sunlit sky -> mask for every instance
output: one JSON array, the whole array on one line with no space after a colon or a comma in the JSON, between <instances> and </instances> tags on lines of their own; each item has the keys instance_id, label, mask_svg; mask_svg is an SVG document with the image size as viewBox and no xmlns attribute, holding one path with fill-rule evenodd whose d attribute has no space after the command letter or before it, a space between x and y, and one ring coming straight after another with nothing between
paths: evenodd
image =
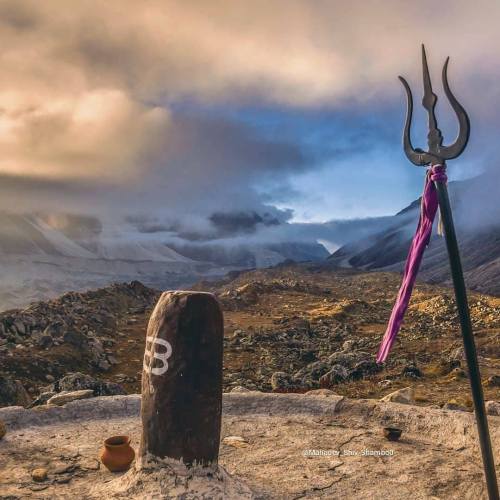
<instances>
[{"instance_id":1,"label":"sunlit sky","mask_svg":"<svg viewBox=\"0 0 500 500\"><path fill-rule=\"evenodd\" d=\"M408 163L399 144L406 105L398 74L408 77L416 97L414 144L425 147L425 116L420 108L421 80L420 43L426 42L435 91L441 95L440 70L446 56L451 55L449 75L452 88L471 116L472 134L468 150L449 167L450 178L468 177L491 166L500 133L498 95L500 91L500 3L496 1L343 1L337 0L195 1L116 0L76 2L0 0L0 209L63 209L83 211L163 212L204 217L216 211L263 211L273 207L292 221L311 222L392 214L419 196L424 172ZM456 127L450 108L442 98L437 113L447 143L455 139Z\"/></svg>"}]
</instances>

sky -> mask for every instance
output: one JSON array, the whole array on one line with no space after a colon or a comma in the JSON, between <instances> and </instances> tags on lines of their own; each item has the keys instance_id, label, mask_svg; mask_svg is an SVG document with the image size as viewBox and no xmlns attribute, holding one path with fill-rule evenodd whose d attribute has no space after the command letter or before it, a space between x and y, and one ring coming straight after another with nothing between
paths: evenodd
<instances>
[{"instance_id":1,"label":"sky","mask_svg":"<svg viewBox=\"0 0 500 500\"><path fill-rule=\"evenodd\" d=\"M61 0L0 0L0 209L22 211L43 210L168 217L196 230L221 213L254 213L289 222L319 222L394 214L421 194L424 171L408 163L400 147L405 108L403 89L396 76L405 75L415 94L414 146L425 147L426 119L419 100L422 93L420 43L426 44L435 93L442 95L440 72L446 56L451 56L449 79L452 89L471 117L471 141L464 155L449 164L450 179L466 178L497 167L495 150L500 136L499 102L500 84L500 3L496 1L314 0L143 1L123 0L72 2ZM438 119L447 144L453 141L457 132L454 117L444 97L438 103Z\"/></svg>"}]
</instances>

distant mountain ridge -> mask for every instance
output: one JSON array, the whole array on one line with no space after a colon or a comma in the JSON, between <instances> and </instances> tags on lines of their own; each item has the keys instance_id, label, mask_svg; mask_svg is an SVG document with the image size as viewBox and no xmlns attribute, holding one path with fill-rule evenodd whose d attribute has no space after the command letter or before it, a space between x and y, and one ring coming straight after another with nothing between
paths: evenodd
<instances>
[{"instance_id":1,"label":"distant mountain ridge","mask_svg":"<svg viewBox=\"0 0 500 500\"><path fill-rule=\"evenodd\" d=\"M456 221L456 228L467 286L472 289L500 296L500 208L497 196L493 195L498 188L488 177L480 176L470 180L450 183L449 190ZM394 216L388 227L371 236L352 241L341 247L328 258L328 265L335 267L350 267L369 270L402 271L414 232L418 222L420 206L419 198ZM430 244L426 250L419 274L420 279L434 283L451 284L447 251L443 237L433 234Z\"/></svg>"},{"instance_id":2,"label":"distant mountain ridge","mask_svg":"<svg viewBox=\"0 0 500 500\"><path fill-rule=\"evenodd\" d=\"M172 238L168 231L144 232L126 221L116 224L101 221L96 217L66 214L20 214L0 212L0 271L2 275L0 286L0 310L25 305L30 301L50 298L69 290L82 290L104 286L111 283L139 279L146 284L160 289L186 287L200 279L222 276L230 270L272 266L288 259L299 261L310 260L324 260L328 255L328 251L314 240L310 243L299 241L238 244L226 245L216 242L193 242Z\"/></svg>"}]
</instances>

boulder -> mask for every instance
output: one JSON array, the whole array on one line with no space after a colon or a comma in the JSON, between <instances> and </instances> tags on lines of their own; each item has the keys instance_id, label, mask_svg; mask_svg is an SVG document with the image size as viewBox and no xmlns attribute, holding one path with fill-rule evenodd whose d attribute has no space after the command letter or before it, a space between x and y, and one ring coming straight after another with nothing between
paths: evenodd
<instances>
[{"instance_id":1,"label":"boulder","mask_svg":"<svg viewBox=\"0 0 500 500\"><path fill-rule=\"evenodd\" d=\"M86 335L76 330L70 330L65 333L63 337L63 341L77 348L83 348L88 343L88 339Z\"/></svg>"},{"instance_id":2,"label":"boulder","mask_svg":"<svg viewBox=\"0 0 500 500\"><path fill-rule=\"evenodd\" d=\"M53 345L53 339L50 335L44 334L41 335L41 336L36 339L36 342L37 346L43 349L48 348Z\"/></svg>"},{"instance_id":3,"label":"boulder","mask_svg":"<svg viewBox=\"0 0 500 500\"><path fill-rule=\"evenodd\" d=\"M230 392L233 393L242 393L251 392L250 389L247 388L243 386L239 385L232 388Z\"/></svg>"},{"instance_id":4,"label":"boulder","mask_svg":"<svg viewBox=\"0 0 500 500\"><path fill-rule=\"evenodd\" d=\"M349 377L349 372L343 365L337 364L339 365L333 365L330 371L320 377L319 381L322 388L327 388L338 383L346 381Z\"/></svg>"},{"instance_id":5,"label":"boulder","mask_svg":"<svg viewBox=\"0 0 500 500\"><path fill-rule=\"evenodd\" d=\"M249 446L249 444L247 440L241 436L228 436L224 438L223 438L222 442L223 444L237 448L243 448Z\"/></svg>"},{"instance_id":6,"label":"boulder","mask_svg":"<svg viewBox=\"0 0 500 500\"><path fill-rule=\"evenodd\" d=\"M350 339L351 340L346 340L342 345L342 350L345 351L352 351L356 348L357 344L356 340Z\"/></svg>"},{"instance_id":7,"label":"boulder","mask_svg":"<svg viewBox=\"0 0 500 500\"><path fill-rule=\"evenodd\" d=\"M47 478L48 473L47 469L43 468L37 468L32 471L31 476L34 481L38 482L42 482L46 480Z\"/></svg>"},{"instance_id":8,"label":"boulder","mask_svg":"<svg viewBox=\"0 0 500 500\"><path fill-rule=\"evenodd\" d=\"M452 399L443 405L443 409L457 411L468 411L468 409L464 406L459 403L456 400Z\"/></svg>"},{"instance_id":9,"label":"boulder","mask_svg":"<svg viewBox=\"0 0 500 500\"><path fill-rule=\"evenodd\" d=\"M422 373L420 369L414 364L407 364L402 370L401 374L403 377L410 378L418 378L422 377Z\"/></svg>"},{"instance_id":10,"label":"boulder","mask_svg":"<svg viewBox=\"0 0 500 500\"><path fill-rule=\"evenodd\" d=\"M332 366L338 364L342 365L349 369L353 369L355 365L361 362L366 361L372 361L373 357L374 356L362 351L340 351L334 353L330 355L328 359L328 363Z\"/></svg>"},{"instance_id":11,"label":"boulder","mask_svg":"<svg viewBox=\"0 0 500 500\"><path fill-rule=\"evenodd\" d=\"M23 386L20 381L11 379L10 377L0 375L0 407L5 406L28 406L31 402L31 398Z\"/></svg>"},{"instance_id":12,"label":"boulder","mask_svg":"<svg viewBox=\"0 0 500 500\"><path fill-rule=\"evenodd\" d=\"M62 337L67 327L63 322L55 322L50 324L44 329L43 333L44 335L48 335L52 337Z\"/></svg>"},{"instance_id":13,"label":"boulder","mask_svg":"<svg viewBox=\"0 0 500 500\"><path fill-rule=\"evenodd\" d=\"M380 399L381 401L388 402L393 402L407 404L415 404L414 389L411 387L405 387L407 388L400 389L389 394Z\"/></svg>"},{"instance_id":14,"label":"boulder","mask_svg":"<svg viewBox=\"0 0 500 500\"><path fill-rule=\"evenodd\" d=\"M42 405L46 403L51 398L58 393L52 391L48 391L46 392L42 392L29 406L29 408Z\"/></svg>"},{"instance_id":15,"label":"boulder","mask_svg":"<svg viewBox=\"0 0 500 500\"><path fill-rule=\"evenodd\" d=\"M488 401L485 403L486 413L489 415L500 416L500 402L494 401Z\"/></svg>"},{"instance_id":16,"label":"boulder","mask_svg":"<svg viewBox=\"0 0 500 500\"><path fill-rule=\"evenodd\" d=\"M487 379L486 384L491 387L500 387L500 375L494 375L492 376L491 376Z\"/></svg>"},{"instance_id":17,"label":"boulder","mask_svg":"<svg viewBox=\"0 0 500 500\"><path fill-rule=\"evenodd\" d=\"M270 382L272 387L273 391L280 392L286 392L292 389L294 384L290 375L284 372L276 372L272 374Z\"/></svg>"},{"instance_id":18,"label":"boulder","mask_svg":"<svg viewBox=\"0 0 500 500\"><path fill-rule=\"evenodd\" d=\"M355 364L352 370L349 375L351 379L355 380L360 379L372 375L381 371L382 367L381 365L376 363L374 360L367 359L359 362Z\"/></svg>"},{"instance_id":19,"label":"boulder","mask_svg":"<svg viewBox=\"0 0 500 500\"><path fill-rule=\"evenodd\" d=\"M91 389L86 389L82 390L68 392L62 392L55 395L50 398L47 402L47 404L56 405L60 406L72 401L94 397L94 391Z\"/></svg>"},{"instance_id":20,"label":"boulder","mask_svg":"<svg viewBox=\"0 0 500 500\"><path fill-rule=\"evenodd\" d=\"M338 396L338 394L337 394L331 390L324 388L320 389L316 389L312 390L306 392L305 395L319 396L328 397L334 396Z\"/></svg>"}]
</instances>

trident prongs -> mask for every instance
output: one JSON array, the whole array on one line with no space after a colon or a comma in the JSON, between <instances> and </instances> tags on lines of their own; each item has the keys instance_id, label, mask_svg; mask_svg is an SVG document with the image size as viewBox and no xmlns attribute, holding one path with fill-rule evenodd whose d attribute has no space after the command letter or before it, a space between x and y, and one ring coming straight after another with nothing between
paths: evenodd
<instances>
[{"instance_id":1,"label":"trident prongs","mask_svg":"<svg viewBox=\"0 0 500 500\"><path fill-rule=\"evenodd\" d=\"M443 163L447 160L458 157L465 148L469 139L470 127L468 116L464 109L457 100L451 91L448 83L447 72L449 58L447 58L443 67L442 76L443 87L446 95L459 121L459 133L454 143L448 146L442 146L443 138L441 132L437 125L435 114L435 108L437 101L437 96L433 93L424 45L422 45L422 56L424 91L422 104L428 113L428 152L418 148L413 148L410 137L413 106L412 94L409 85L403 77L398 77L403 84L407 95L407 111L403 137L404 151L411 162L418 166Z\"/></svg>"},{"instance_id":2,"label":"trident prongs","mask_svg":"<svg viewBox=\"0 0 500 500\"><path fill-rule=\"evenodd\" d=\"M497 483L494 456L490 438L479 366L477 355L460 255L447 188L446 175L444 175L445 161L460 156L468 142L470 127L468 116L449 88L447 77L448 57L443 67L442 78L445 93L459 121L459 135L451 146L443 146L441 132L438 128L435 113L437 98L432 89L424 46L422 46L422 55L424 90L422 104L427 111L429 128L428 137L428 152L412 148L410 133L413 105L411 92L407 82L403 78L399 77L407 93L407 113L403 137L404 150L409 160L416 165L421 166L425 165L440 166L439 169L429 169L426 180L426 191L428 186L427 182L432 182L436 191L450 264L451 275L454 288L465 353L468 368L470 385L474 404L477 427L489 500L500 500ZM422 214L414 241L413 239L411 254L415 259L411 265L409 260L405 269L405 279L408 279L407 270L411 270L411 266L418 266L421 258L414 250L414 244L422 235L421 224L425 219ZM405 292L409 289L401 287ZM432 217L430 230L432 231ZM408 286L408 281L403 287Z\"/></svg>"}]
</instances>

